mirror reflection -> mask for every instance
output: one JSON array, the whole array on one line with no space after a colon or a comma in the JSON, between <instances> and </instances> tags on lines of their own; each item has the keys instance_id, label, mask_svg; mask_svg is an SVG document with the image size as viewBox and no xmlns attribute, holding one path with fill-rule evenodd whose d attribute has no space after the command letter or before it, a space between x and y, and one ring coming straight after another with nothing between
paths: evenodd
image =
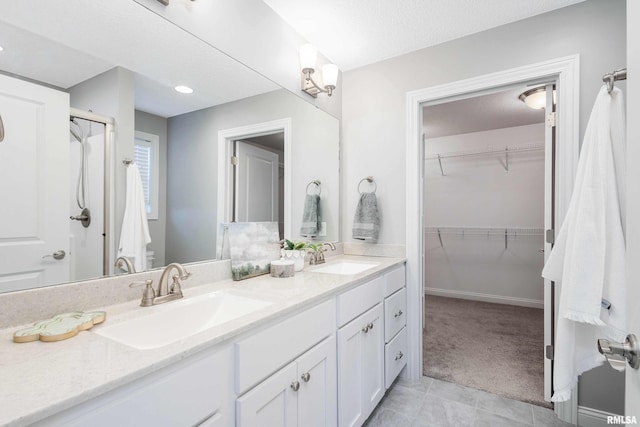
<instances>
[{"instance_id":1,"label":"mirror reflection","mask_svg":"<svg viewBox=\"0 0 640 427\"><path fill-rule=\"evenodd\" d=\"M104 2L50 2L33 0L0 4L0 111L6 136L0 145L0 195L6 203L0 215L0 292L4 292L123 273L137 264L139 269L160 268L172 262L184 263L216 259L220 224L232 221L278 221L283 238L336 241L339 235L338 154L339 121L134 2L123 0ZM132 166L139 171L150 241L138 256L128 256L115 266L119 251L140 225L125 215ZM306 198L312 181L320 182L321 225L317 233L300 237ZM193 93L178 93L176 86L189 86Z\"/></svg>"}]
</instances>

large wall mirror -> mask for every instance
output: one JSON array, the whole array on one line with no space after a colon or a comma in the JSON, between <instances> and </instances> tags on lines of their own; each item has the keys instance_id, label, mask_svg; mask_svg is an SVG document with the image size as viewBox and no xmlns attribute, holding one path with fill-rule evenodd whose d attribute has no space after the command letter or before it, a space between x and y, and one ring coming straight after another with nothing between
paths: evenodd
<instances>
[{"instance_id":1,"label":"large wall mirror","mask_svg":"<svg viewBox=\"0 0 640 427\"><path fill-rule=\"evenodd\" d=\"M0 215L0 293L123 273L126 268L114 268L123 229L130 230L123 219L130 161L141 171L150 238L146 268L160 268L171 262L189 263L217 259L221 223L237 220L278 220L283 236L293 239L338 241L339 237L339 121L134 1L126 0L91 2L84 0L26 0L0 3L0 112L5 136L0 145L0 196L5 207ZM247 183L236 176L231 157L241 158L248 152L271 160L272 186L260 187L264 179ZM312 237L302 237L300 232L307 195L320 193L321 230ZM175 86L191 86L193 94L178 93ZM83 220L88 209L92 221ZM261 217L267 211L272 217Z\"/></svg>"}]
</instances>

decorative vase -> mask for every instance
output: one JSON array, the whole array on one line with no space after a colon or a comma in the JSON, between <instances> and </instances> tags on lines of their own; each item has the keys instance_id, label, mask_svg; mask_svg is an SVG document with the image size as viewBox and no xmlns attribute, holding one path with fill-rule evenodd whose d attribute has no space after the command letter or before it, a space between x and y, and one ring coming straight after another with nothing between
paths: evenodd
<instances>
[{"instance_id":1,"label":"decorative vase","mask_svg":"<svg viewBox=\"0 0 640 427\"><path fill-rule=\"evenodd\" d=\"M286 259L294 261L294 265L295 271L300 271L304 269L305 251L303 250L284 250L284 255Z\"/></svg>"}]
</instances>

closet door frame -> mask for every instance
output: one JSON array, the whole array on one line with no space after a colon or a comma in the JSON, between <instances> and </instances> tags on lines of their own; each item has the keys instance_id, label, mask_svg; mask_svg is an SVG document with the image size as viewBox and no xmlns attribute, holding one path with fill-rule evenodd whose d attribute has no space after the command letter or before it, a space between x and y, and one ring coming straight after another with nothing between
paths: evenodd
<instances>
[{"instance_id":1,"label":"closet door frame","mask_svg":"<svg viewBox=\"0 0 640 427\"><path fill-rule=\"evenodd\" d=\"M576 54L468 79L408 92L406 96L406 202L406 224L407 282L409 353L406 376L410 379L418 379L422 374L422 333L424 284L423 198L424 147L422 141L422 104L457 97L493 88L545 78L556 81L558 86L557 103L563 114L557 114L557 142L555 172L555 223L559 224L566 213L573 188L579 153L579 74L580 56ZM572 399L555 405L555 409L561 419L575 422L577 418L577 393L572 393Z\"/></svg>"}]
</instances>

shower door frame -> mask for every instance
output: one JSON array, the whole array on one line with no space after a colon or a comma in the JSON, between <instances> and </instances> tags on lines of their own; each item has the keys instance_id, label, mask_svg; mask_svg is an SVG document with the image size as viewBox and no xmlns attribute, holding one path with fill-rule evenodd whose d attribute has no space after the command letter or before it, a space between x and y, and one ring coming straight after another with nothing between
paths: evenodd
<instances>
[{"instance_id":1,"label":"shower door frame","mask_svg":"<svg viewBox=\"0 0 640 427\"><path fill-rule=\"evenodd\" d=\"M113 175L113 162L111 162L114 147L115 127L115 119L111 117L99 115L91 112L71 107L69 113L71 119L76 118L105 125L104 142L103 205L103 275L110 275L112 266L116 256L110 252L115 238L114 229L114 199L113 184L112 179Z\"/></svg>"},{"instance_id":2,"label":"shower door frame","mask_svg":"<svg viewBox=\"0 0 640 427\"><path fill-rule=\"evenodd\" d=\"M499 87L540 79L555 79L558 84L558 107L563 113L557 115L557 160L555 166L556 179L555 186L555 223L560 224L566 213L573 188L579 153L579 71L580 56L576 54L569 56L445 84L408 92L406 96L406 216L407 290L408 311L409 353L406 376L413 381L421 377L423 352L422 331L424 284L424 262L423 221L423 205L424 147L422 143L422 110L423 104ZM561 419L575 423L577 419L577 386L570 401L555 404L555 411ZM545 311L554 307L547 307L549 300L545 294Z\"/></svg>"}]
</instances>

